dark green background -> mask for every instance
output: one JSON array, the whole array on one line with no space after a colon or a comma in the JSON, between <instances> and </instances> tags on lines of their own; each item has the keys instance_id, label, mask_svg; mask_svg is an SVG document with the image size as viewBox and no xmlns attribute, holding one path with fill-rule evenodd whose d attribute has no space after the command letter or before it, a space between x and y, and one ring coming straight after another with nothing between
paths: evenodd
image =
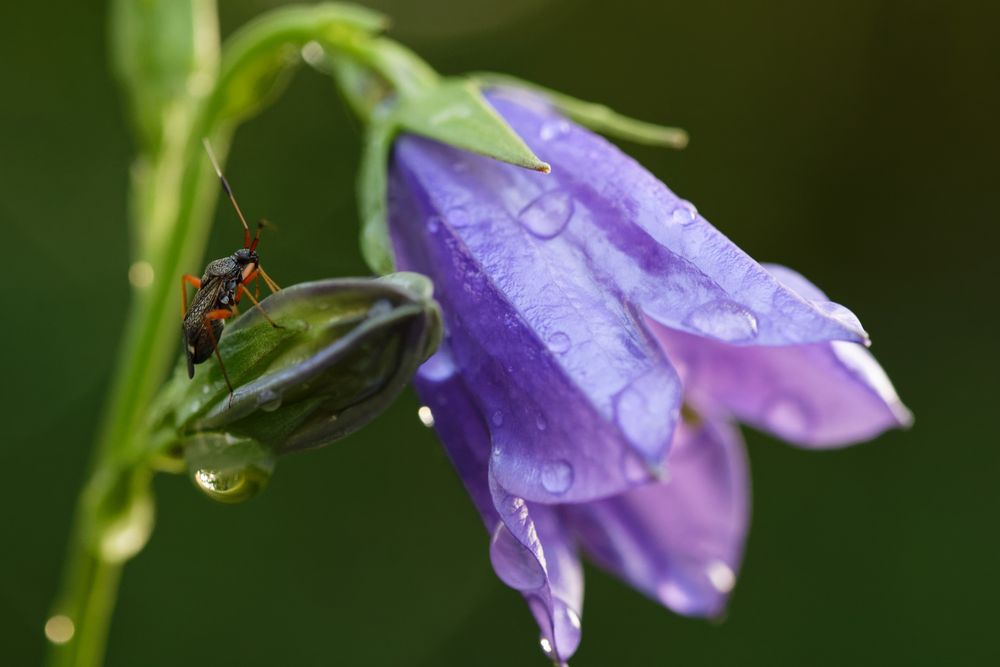
<instances>
[{"instance_id":1,"label":"dark green background","mask_svg":"<svg viewBox=\"0 0 1000 667\"><path fill-rule=\"evenodd\" d=\"M475 69L505 70L651 120L683 125L694 138L684 153L626 147L756 258L796 266L860 315L874 339L874 350L917 417L915 429L845 451L806 453L748 432L756 504L746 561L724 624L679 618L595 570L588 570L583 643L573 665L983 665L1000 659L996 637L1000 450L997 434L997 258L1000 48L1000 2L728 2L388 0L374 4L396 16L395 34L446 74ZM180 476L157 479L158 524L148 548L126 568L108 653L108 665L543 665L534 624L519 597L493 577L485 533L432 433L419 425L409 393L370 428L327 450L286 458L264 496L239 507L213 505ZM108 76L104 3L5 2L0 10L0 189L3 383L0 393L0 664L37 665L43 649L42 627L60 572L64 544L127 305L125 201L130 145L118 92ZM280 102L239 131L227 170L245 210L281 225L262 245L270 271L281 283L364 272L357 251L353 180L358 158L358 131L325 78L303 70ZM241 238L232 214L219 211L208 255L228 254ZM272 3L222 1L222 27L226 33Z\"/></svg>"}]
</instances>

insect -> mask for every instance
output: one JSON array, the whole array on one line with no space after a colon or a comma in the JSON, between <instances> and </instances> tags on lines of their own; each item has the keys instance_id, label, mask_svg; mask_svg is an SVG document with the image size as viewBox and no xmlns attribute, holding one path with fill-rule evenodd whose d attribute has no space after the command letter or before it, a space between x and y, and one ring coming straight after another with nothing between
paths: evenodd
<instances>
[{"instance_id":1,"label":"insect","mask_svg":"<svg viewBox=\"0 0 1000 667\"><path fill-rule=\"evenodd\" d=\"M231 401L233 396L233 387L218 349L218 342L222 334L224 321L238 313L237 306L242 296L247 295L272 327L279 328L259 304L259 280L262 279L273 294L281 289L261 267L257 249L264 223L260 220L253 238L245 218L206 138L203 143L224 191L232 204L244 229L244 245L229 256L214 260L207 265L201 279L187 273L181 277L182 305L182 338L186 354L189 379L194 377L194 366L205 361L214 353L217 358L228 387ZM188 308L187 285L194 286L197 290ZM249 293L248 284L254 282L256 296Z\"/></svg>"}]
</instances>

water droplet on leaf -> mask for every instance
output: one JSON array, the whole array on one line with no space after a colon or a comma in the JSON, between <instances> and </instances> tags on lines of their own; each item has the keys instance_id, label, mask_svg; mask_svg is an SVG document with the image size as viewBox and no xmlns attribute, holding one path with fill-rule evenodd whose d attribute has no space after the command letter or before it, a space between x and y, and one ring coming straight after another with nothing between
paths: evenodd
<instances>
[{"instance_id":1,"label":"water droplet on leaf","mask_svg":"<svg viewBox=\"0 0 1000 667\"><path fill-rule=\"evenodd\" d=\"M574 212L574 205L572 197L567 192L560 190L554 190L544 193L527 205L518 215L519 222L533 235L544 240L550 239L556 236L566 227Z\"/></svg>"}]
</instances>

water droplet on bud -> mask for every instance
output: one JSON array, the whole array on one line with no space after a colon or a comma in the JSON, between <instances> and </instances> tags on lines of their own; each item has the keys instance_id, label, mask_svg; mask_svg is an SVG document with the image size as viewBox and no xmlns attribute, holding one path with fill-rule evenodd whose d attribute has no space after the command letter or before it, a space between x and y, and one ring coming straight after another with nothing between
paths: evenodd
<instances>
[{"instance_id":1,"label":"water droplet on bud","mask_svg":"<svg viewBox=\"0 0 1000 667\"><path fill-rule=\"evenodd\" d=\"M756 317L747 309L741 305L729 300L720 299L702 305L694 309L688 316L685 323L698 332L725 342L734 343L747 341L756 337L758 332L758 325Z\"/></svg>"}]
</instances>

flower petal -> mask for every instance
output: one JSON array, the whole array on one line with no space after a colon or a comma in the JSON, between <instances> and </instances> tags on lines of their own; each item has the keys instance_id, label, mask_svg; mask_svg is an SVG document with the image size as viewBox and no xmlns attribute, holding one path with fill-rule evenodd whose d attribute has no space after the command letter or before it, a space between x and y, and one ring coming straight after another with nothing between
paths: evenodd
<instances>
[{"instance_id":1,"label":"flower petal","mask_svg":"<svg viewBox=\"0 0 1000 667\"><path fill-rule=\"evenodd\" d=\"M504 583L523 594L541 629L543 650L559 663L564 663L575 651L580 641L580 616L583 594L582 568L572 538L567 534L555 507L527 502L506 492L489 473L490 437L486 422L456 368L449 348L444 346L421 368L415 380L417 391L430 409L436 429L449 455L491 534L490 556L495 572Z\"/></svg>"},{"instance_id":2,"label":"flower petal","mask_svg":"<svg viewBox=\"0 0 1000 667\"><path fill-rule=\"evenodd\" d=\"M402 137L397 144L391 184L390 223L399 265L428 275L435 281L435 294L442 306L452 351L482 413L488 416L494 456L491 466L500 486L519 497L538 502L577 502L614 494L648 480L666 456L681 403L679 379L651 334L609 276L595 270L576 242L558 238L558 229L546 229L544 238L536 234L545 225L572 215L572 202L557 194L521 212L522 221L504 198L510 176L506 166L413 137Z\"/></svg>"},{"instance_id":3,"label":"flower petal","mask_svg":"<svg viewBox=\"0 0 1000 667\"><path fill-rule=\"evenodd\" d=\"M653 324L653 328L671 359L682 369L686 392L697 405L715 409L791 442L811 447L835 447L869 439L887 429L908 425L913 418L900 400L887 376L872 355L859 344L843 341L779 347L728 345ZM784 267L770 266L769 270L804 299L821 304L832 304L821 291L800 275ZM823 307L832 310L835 304Z\"/></svg>"},{"instance_id":4,"label":"flower petal","mask_svg":"<svg viewBox=\"0 0 1000 667\"><path fill-rule=\"evenodd\" d=\"M722 422L706 422L696 425L684 423L677 431L677 439L667 461L669 480L644 486L612 499L564 507L566 519L577 532L588 555L606 569L678 613L696 616L713 616L722 611L740 565L749 518L749 473L742 440L735 426Z\"/></svg>"},{"instance_id":5,"label":"flower petal","mask_svg":"<svg viewBox=\"0 0 1000 667\"><path fill-rule=\"evenodd\" d=\"M549 177L506 167L509 182L502 195L510 212L524 211L563 196L571 202L569 219L562 233L590 263L592 271L605 274L631 302L642 307L646 314L666 326L730 343L775 345L836 340L867 341L867 336L856 320L845 320L799 297L704 219L689 202L679 198L652 174L603 138L567 121L526 92L503 88L488 95L491 103L553 169Z\"/></svg>"}]
</instances>

